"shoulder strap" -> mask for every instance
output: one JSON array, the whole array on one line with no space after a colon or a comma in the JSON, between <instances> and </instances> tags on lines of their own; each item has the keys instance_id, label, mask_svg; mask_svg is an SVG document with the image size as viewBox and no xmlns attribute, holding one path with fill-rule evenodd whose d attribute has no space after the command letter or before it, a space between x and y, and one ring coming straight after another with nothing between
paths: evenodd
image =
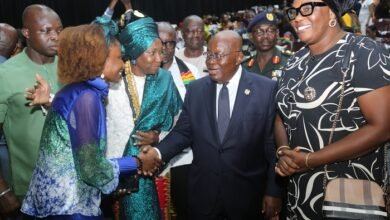
<instances>
[{"instance_id":1,"label":"shoulder strap","mask_svg":"<svg viewBox=\"0 0 390 220\"><path fill-rule=\"evenodd\" d=\"M331 144L336 125L340 114L342 104L344 96L345 86L345 81L346 75L348 71L350 68L350 61L351 53L355 40L352 36L350 42L348 42L345 55L344 58L341 63L342 81L342 85L339 102L337 108L335 117L333 122L331 131L328 142L328 145ZM326 189L326 184L328 179L327 166L325 163L324 168L323 188Z\"/></svg>"},{"instance_id":2,"label":"shoulder strap","mask_svg":"<svg viewBox=\"0 0 390 220\"><path fill-rule=\"evenodd\" d=\"M355 40L352 36L351 38L352 38L348 44L346 50L345 56L343 60L342 61L342 65L341 70L344 75L346 74L350 67L350 63L349 60L350 62L351 53L353 46L354 42L355 44Z\"/></svg>"},{"instance_id":3,"label":"shoulder strap","mask_svg":"<svg viewBox=\"0 0 390 220\"><path fill-rule=\"evenodd\" d=\"M345 83L345 81L346 75L350 68L350 61L351 53L353 46L354 42L355 44L355 40L352 36L352 38L348 44L346 50L346 52L341 64L342 64L341 69L343 79L342 80L342 85L340 97L337 110L336 113L335 119L334 119L331 131L328 142L328 144L331 144L333 136L337 121L338 120L341 109L342 102L344 97Z\"/></svg>"}]
</instances>

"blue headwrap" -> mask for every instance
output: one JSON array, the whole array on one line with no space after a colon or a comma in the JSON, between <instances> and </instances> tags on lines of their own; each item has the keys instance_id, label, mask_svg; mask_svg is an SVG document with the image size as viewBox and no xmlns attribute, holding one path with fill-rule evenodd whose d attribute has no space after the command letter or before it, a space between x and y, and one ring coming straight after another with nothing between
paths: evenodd
<instances>
[{"instance_id":1,"label":"blue headwrap","mask_svg":"<svg viewBox=\"0 0 390 220\"><path fill-rule=\"evenodd\" d=\"M154 21L151 17L143 17L129 23L124 27L119 36L119 40L122 46L122 55L124 59L128 59L135 60L144 52L149 48L156 38L158 38L157 26Z\"/></svg>"},{"instance_id":2,"label":"blue headwrap","mask_svg":"<svg viewBox=\"0 0 390 220\"><path fill-rule=\"evenodd\" d=\"M115 22L113 21L109 18L105 16L101 16L103 17L96 17L96 19L91 23L100 25L102 28L105 39L106 42L109 47L111 43L114 38L115 38L119 31L119 29Z\"/></svg>"}]
</instances>

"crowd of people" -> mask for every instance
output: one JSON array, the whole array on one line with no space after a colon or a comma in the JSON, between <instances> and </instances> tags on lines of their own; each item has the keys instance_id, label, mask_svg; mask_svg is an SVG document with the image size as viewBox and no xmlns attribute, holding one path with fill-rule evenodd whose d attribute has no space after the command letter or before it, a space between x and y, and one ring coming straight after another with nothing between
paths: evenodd
<instances>
[{"instance_id":1,"label":"crowd of people","mask_svg":"<svg viewBox=\"0 0 390 220\"><path fill-rule=\"evenodd\" d=\"M132 7L131 0L111 0L105 12L90 23L72 27L64 27L58 14L48 6L37 4L26 7L22 15L23 27L19 30L3 22L0 26L0 220L38 219L71 220L125 219L130 220L180 220L323 219L324 196L327 183L337 177L372 181L387 190L387 144L390 139L390 2L382 0L294 0L286 7L257 7L220 15L188 15L178 26L162 20L158 22ZM126 10L118 20L113 18L114 8L120 1ZM168 181L162 190L156 179L158 175ZM372 220L372 213L361 212L360 218ZM386 220L388 213L379 211L374 214Z\"/></svg>"}]
</instances>

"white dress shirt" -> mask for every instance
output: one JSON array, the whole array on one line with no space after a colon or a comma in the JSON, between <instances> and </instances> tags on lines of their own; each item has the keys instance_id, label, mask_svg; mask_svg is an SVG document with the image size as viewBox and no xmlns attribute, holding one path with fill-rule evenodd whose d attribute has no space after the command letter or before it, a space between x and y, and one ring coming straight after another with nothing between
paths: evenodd
<instances>
[{"instance_id":1,"label":"white dress shirt","mask_svg":"<svg viewBox=\"0 0 390 220\"><path fill-rule=\"evenodd\" d=\"M182 153L178 155L177 155L169 161L166 167L162 173L161 174L162 176L166 174L170 169L172 167L180 166L182 165L191 164L193 159L193 155L192 151L190 147L184 149ZM174 81L175 85L179 92L182 100L183 102L185 97L186 92L186 88L181 77L180 71L175 57L173 57L173 62L168 70L169 70L171 74ZM187 66L192 73L195 79L198 79L204 76L204 75L199 74L198 69L193 65L183 60L183 61ZM178 117L175 117L175 122L177 121Z\"/></svg>"},{"instance_id":2,"label":"white dress shirt","mask_svg":"<svg viewBox=\"0 0 390 220\"><path fill-rule=\"evenodd\" d=\"M239 84L242 74L242 68L240 65L239 67L234 75L227 85L229 92L229 99L230 115L232 115L232 113L236 98ZM218 96L223 84L217 84L216 90L217 88L216 95L216 115L218 118ZM160 150L157 148L153 148L155 149L157 153L159 158L161 159L162 157ZM172 162L169 162L168 167L172 167ZM168 169L164 170L163 174L169 169L167 168ZM174 165L177 166L179 166L175 163Z\"/></svg>"},{"instance_id":3,"label":"white dress shirt","mask_svg":"<svg viewBox=\"0 0 390 220\"><path fill-rule=\"evenodd\" d=\"M228 90L229 94L229 101L230 113L230 117L231 117L234 105L236 99L237 93L238 88L240 79L242 74L242 69L241 64L238 69L231 79L227 85ZM218 99L221 88L222 90L223 84L217 84L216 90L217 88L216 95L216 115L218 119Z\"/></svg>"},{"instance_id":4,"label":"white dress shirt","mask_svg":"<svg viewBox=\"0 0 390 220\"><path fill-rule=\"evenodd\" d=\"M176 50L175 55L182 60L191 64L195 66L198 70L198 73L202 76L200 77L206 76L208 75L206 63L206 58L207 48L205 47L203 47L203 54L198 57L189 57L185 56L184 52L185 48L183 48Z\"/></svg>"}]
</instances>

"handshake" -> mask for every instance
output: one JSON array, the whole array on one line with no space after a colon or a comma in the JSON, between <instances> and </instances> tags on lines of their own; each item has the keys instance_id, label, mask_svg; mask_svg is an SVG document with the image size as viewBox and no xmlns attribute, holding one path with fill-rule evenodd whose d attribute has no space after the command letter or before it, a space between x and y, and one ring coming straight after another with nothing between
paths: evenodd
<instances>
[{"instance_id":1,"label":"handshake","mask_svg":"<svg viewBox=\"0 0 390 220\"><path fill-rule=\"evenodd\" d=\"M162 162L158 155L157 151L150 145L145 145L141 147L137 156L134 156L137 162L137 169L138 175L123 175L120 176L119 184L117 190L113 194L114 198L119 198L124 195L128 195L139 190L139 181L138 177L139 175L146 176L153 176L158 173L160 167Z\"/></svg>"},{"instance_id":2,"label":"handshake","mask_svg":"<svg viewBox=\"0 0 390 220\"><path fill-rule=\"evenodd\" d=\"M146 145L141 147L138 155L137 155L139 159L138 163L138 173L139 175L152 176L157 173L162 163L162 161L156 149L150 145Z\"/></svg>"}]
</instances>

